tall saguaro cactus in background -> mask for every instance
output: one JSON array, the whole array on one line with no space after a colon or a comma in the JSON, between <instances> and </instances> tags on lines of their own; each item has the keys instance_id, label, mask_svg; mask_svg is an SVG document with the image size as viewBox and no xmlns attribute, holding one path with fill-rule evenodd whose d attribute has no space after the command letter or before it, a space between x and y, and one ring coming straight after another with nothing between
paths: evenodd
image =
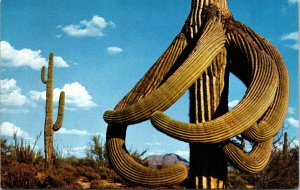
<instances>
[{"instance_id":1,"label":"tall saguaro cactus in background","mask_svg":"<svg viewBox=\"0 0 300 190\"><path fill-rule=\"evenodd\" d=\"M288 73L283 60L279 53L271 44L248 27L234 19L228 9L226 0L192 0L191 11L181 31L175 38L169 47L161 56L153 66L135 86L116 106L114 110L105 111L104 119L108 124L106 145L109 160L117 172L129 181L146 186L156 186L180 183L188 177L192 188L224 188L227 174L227 161L231 162L239 169L251 173L257 173L264 169L269 160L272 147L273 138L281 127L287 110L289 93ZM183 165L170 166L162 169L155 169L142 166L133 160L128 153L125 146L126 130L129 125L138 123L150 119L154 127L160 131L172 137L190 143L190 166L189 173ZM188 89L190 93L190 123L177 121L162 113L184 94ZM229 72L235 75L248 87L245 95L238 105L229 111L228 101ZM240 145L229 139L236 137L250 141L253 146L250 152L244 152Z\"/></svg>"},{"instance_id":2,"label":"tall saguaro cactus in background","mask_svg":"<svg viewBox=\"0 0 300 190\"><path fill-rule=\"evenodd\" d=\"M53 144L53 135L54 131L58 131L61 128L63 120L64 112L64 108L65 94L63 91L60 93L59 102L58 113L56 122L53 125L53 92L54 64L54 55L51 51L49 58L48 67L48 71L47 80L46 77L46 73L45 75L46 70L45 66L42 67L41 72L41 79L44 84L46 84L46 99L45 114L44 135L44 140L45 160L46 168L50 168L52 166L53 162L54 153Z\"/></svg>"}]
</instances>

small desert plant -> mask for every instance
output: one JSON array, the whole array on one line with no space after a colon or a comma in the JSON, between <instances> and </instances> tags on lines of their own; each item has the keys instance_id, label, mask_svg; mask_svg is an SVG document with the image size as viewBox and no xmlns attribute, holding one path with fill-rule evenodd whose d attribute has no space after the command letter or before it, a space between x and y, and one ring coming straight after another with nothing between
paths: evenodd
<instances>
[{"instance_id":1,"label":"small desert plant","mask_svg":"<svg viewBox=\"0 0 300 190\"><path fill-rule=\"evenodd\" d=\"M37 173L35 168L32 163L23 163L16 160L9 156L5 155L1 155L1 187L4 188L34 188L36 183L35 179L36 173Z\"/></svg>"},{"instance_id":2,"label":"small desert plant","mask_svg":"<svg viewBox=\"0 0 300 190\"><path fill-rule=\"evenodd\" d=\"M96 161L97 164L107 165L107 160L105 146L102 142L100 136L98 135L96 135L91 138L92 142L89 147L89 148L86 153L87 158L89 158L95 161Z\"/></svg>"}]
</instances>

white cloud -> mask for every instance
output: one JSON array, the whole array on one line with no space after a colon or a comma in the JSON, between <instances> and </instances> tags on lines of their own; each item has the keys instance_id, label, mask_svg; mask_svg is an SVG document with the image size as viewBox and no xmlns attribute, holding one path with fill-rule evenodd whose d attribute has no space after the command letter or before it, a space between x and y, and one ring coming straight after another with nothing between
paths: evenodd
<instances>
[{"instance_id":1,"label":"white cloud","mask_svg":"<svg viewBox=\"0 0 300 190\"><path fill-rule=\"evenodd\" d=\"M18 50L13 47L10 43L5 41L1 41L0 43L1 49L1 60L2 66L11 67L29 67L36 70L40 69L43 66L47 65L47 59L41 56L41 50L33 50L26 48ZM69 67L69 65L60 57L55 55L54 60L54 65L57 67Z\"/></svg>"},{"instance_id":2,"label":"white cloud","mask_svg":"<svg viewBox=\"0 0 300 190\"><path fill-rule=\"evenodd\" d=\"M54 89L53 96L53 100L56 104L59 100L59 96L61 91L65 91L65 103L70 109L74 109L79 108L88 109L97 106L92 100L92 98L89 94L89 93L84 86L77 82L75 82L71 84L65 84L63 88L62 89L56 88ZM46 91L41 92L37 91L30 91L30 98L33 100L37 101L42 100L46 100Z\"/></svg>"},{"instance_id":3,"label":"white cloud","mask_svg":"<svg viewBox=\"0 0 300 190\"><path fill-rule=\"evenodd\" d=\"M78 24L73 24L65 26L63 27L61 26L58 28L62 28L63 32L68 35L74 37L100 37L104 36L103 30L109 26L111 27L115 27L115 24L111 21L107 22L104 18L97 15L94 15L91 20L87 21L88 20L83 20Z\"/></svg>"},{"instance_id":4,"label":"white cloud","mask_svg":"<svg viewBox=\"0 0 300 190\"><path fill-rule=\"evenodd\" d=\"M295 108L291 107L288 107L288 112L286 113L291 114L295 114Z\"/></svg>"},{"instance_id":5,"label":"white cloud","mask_svg":"<svg viewBox=\"0 0 300 190\"><path fill-rule=\"evenodd\" d=\"M23 138L28 140L32 140L32 138L28 133L24 131L20 128L16 126L12 123L8 122L2 122L0 126L0 131L1 135L8 136L12 137L15 132L17 136L18 137Z\"/></svg>"},{"instance_id":6,"label":"white cloud","mask_svg":"<svg viewBox=\"0 0 300 190\"><path fill-rule=\"evenodd\" d=\"M299 48L299 43L298 45L299 40L299 36L298 32L291 32L293 33L286 34L281 37L281 40L284 41L290 41L294 44L290 45L286 45L289 47L293 49L298 50Z\"/></svg>"},{"instance_id":7,"label":"white cloud","mask_svg":"<svg viewBox=\"0 0 300 190\"><path fill-rule=\"evenodd\" d=\"M29 101L25 95L22 95L21 88L18 87L15 79L3 79L5 80L0 80L0 87L1 93L0 97L1 105L8 106L24 106Z\"/></svg>"},{"instance_id":8,"label":"white cloud","mask_svg":"<svg viewBox=\"0 0 300 190\"><path fill-rule=\"evenodd\" d=\"M298 120L293 117L290 117L286 119L287 124L290 126L294 127L299 128L299 120Z\"/></svg>"},{"instance_id":9,"label":"white cloud","mask_svg":"<svg viewBox=\"0 0 300 190\"><path fill-rule=\"evenodd\" d=\"M296 0L288 0L288 3L295 4L293 3L298 3L300 1Z\"/></svg>"},{"instance_id":10,"label":"white cloud","mask_svg":"<svg viewBox=\"0 0 300 190\"><path fill-rule=\"evenodd\" d=\"M291 32L293 33L286 34L281 37L282 40L294 40L298 41L299 38L298 33L299 32Z\"/></svg>"},{"instance_id":11,"label":"white cloud","mask_svg":"<svg viewBox=\"0 0 300 190\"><path fill-rule=\"evenodd\" d=\"M234 100L229 102L228 103L228 107L231 108L235 107L239 102L239 100Z\"/></svg>"},{"instance_id":12,"label":"white cloud","mask_svg":"<svg viewBox=\"0 0 300 190\"><path fill-rule=\"evenodd\" d=\"M30 111L28 109L18 108L8 108L4 107L6 108L1 108L0 111L0 113L5 113L14 114L23 113L27 113Z\"/></svg>"},{"instance_id":13,"label":"white cloud","mask_svg":"<svg viewBox=\"0 0 300 190\"><path fill-rule=\"evenodd\" d=\"M119 47L108 47L107 49L107 53L110 55L118 54L123 52L123 49Z\"/></svg>"},{"instance_id":14,"label":"white cloud","mask_svg":"<svg viewBox=\"0 0 300 190\"><path fill-rule=\"evenodd\" d=\"M74 135L83 136L87 136L91 134L89 133L85 130L72 129L60 128L56 133L56 134L67 135Z\"/></svg>"}]
</instances>

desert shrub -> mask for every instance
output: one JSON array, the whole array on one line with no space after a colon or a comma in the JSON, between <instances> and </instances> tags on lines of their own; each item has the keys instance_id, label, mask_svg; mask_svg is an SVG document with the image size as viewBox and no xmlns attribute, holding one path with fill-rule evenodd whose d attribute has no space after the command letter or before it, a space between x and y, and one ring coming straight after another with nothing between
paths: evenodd
<instances>
[{"instance_id":1,"label":"desert shrub","mask_svg":"<svg viewBox=\"0 0 300 190\"><path fill-rule=\"evenodd\" d=\"M77 171L78 175L84 176L88 178L90 180L95 180L99 179L97 180L101 179L100 174L96 172L94 168L87 166L80 166L82 167L77 167Z\"/></svg>"},{"instance_id":2,"label":"desert shrub","mask_svg":"<svg viewBox=\"0 0 300 190\"><path fill-rule=\"evenodd\" d=\"M31 164L25 163L21 163L16 160L11 158L6 155L1 155L1 187L4 188L34 188L36 183L35 177L37 172L36 171L35 167Z\"/></svg>"},{"instance_id":3,"label":"desert shrub","mask_svg":"<svg viewBox=\"0 0 300 190\"><path fill-rule=\"evenodd\" d=\"M101 167L97 167L96 171L100 174L102 180L103 179L110 180L110 181L117 182L124 182L122 178L113 170L104 166L99 166Z\"/></svg>"},{"instance_id":4,"label":"desert shrub","mask_svg":"<svg viewBox=\"0 0 300 190\"><path fill-rule=\"evenodd\" d=\"M108 161L107 162L107 157L106 152L105 145L102 141L99 135L96 135L92 137L92 143L90 144L88 149L86 153L86 157L92 159L90 160L94 160L97 164L106 165L107 165Z\"/></svg>"},{"instance_id":5,"label":"desert shrub","mask_svg":"<svg viewBox=\"0 0 300 190\"><path fill-rule=\"evenodd\" d=\"M119 188L119 187L113 184L112 184L105 180L94 180L92 181L91 182L91 189L115 189Z\"/></svg>"},{"instance_id":6,"label":"desert shrub","mask_svg":"<svg viewBox=\"0 0 300 190\"><path fill-rule=\"evenodd\" d=\"M226 188L229 189L245 189L247 185L248 184L249 184L247 180L244 179L241 173L236 170L232 171L231 170L228 174L226 184Z\"/></svg>"}]
</instances>

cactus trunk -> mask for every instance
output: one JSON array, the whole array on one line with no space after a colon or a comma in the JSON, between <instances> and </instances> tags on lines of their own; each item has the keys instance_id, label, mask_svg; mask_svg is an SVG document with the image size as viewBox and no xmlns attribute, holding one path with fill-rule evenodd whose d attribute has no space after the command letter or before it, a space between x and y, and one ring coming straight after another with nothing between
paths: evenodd
<instances>
[{"instance_id":1,"label":"cactus trunk","mask_svg":"<svg viewBox=\"0 0 300 190\"><path fill-rule=\"evenodd\" d=\"M228 111L228 87L229 73L227 68L226 49L224 48L212 62L211 66L202 75L190 89L190 123L201 123L215 118L220 116ZM227 158L218 144L190 143L190 166L189 175L191 184L191 188L202 189L224 188L227 175Z\"/></svg>"},{"instance_id":2,"label":"cactus trunk","mask_svg":"<svg viewBox=\"0 0 300 190\"><path fill-rule=\"evenodd\" d=\"M50 53L48 65L48 71L47 78L46 80L45 73L45 66L42 67L41 74L41 79L44 84L46 84L46 99L45 114L44 135L44 142L45 160L45 164L46 168L51 168L53 164L54 154L53 141L53 137L54 131L56 131L60 129L62 124L63 119L64 107L64 99L65 101L64 95L65 97L64 92L60 92L59 105L57 120L53 126L53 82L54 74L53 70L54 64L54 54Z\"/></svg>"}]
</instances>

